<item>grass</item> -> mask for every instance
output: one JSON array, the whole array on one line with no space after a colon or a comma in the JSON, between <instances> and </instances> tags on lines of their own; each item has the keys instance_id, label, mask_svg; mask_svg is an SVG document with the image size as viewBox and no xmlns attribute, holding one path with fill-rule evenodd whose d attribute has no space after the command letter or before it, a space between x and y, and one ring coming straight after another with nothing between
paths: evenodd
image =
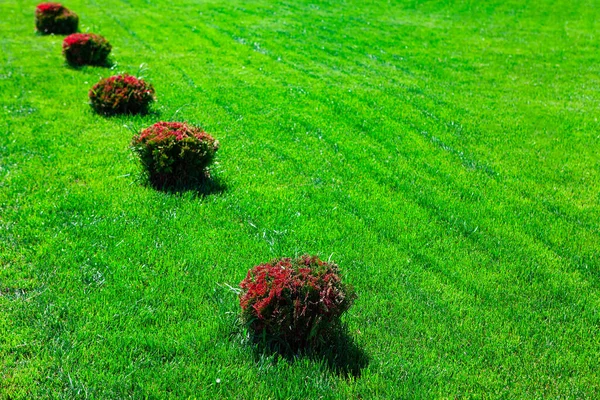
<instances>
[{"instance_id":1,"label":"grass","mask_svg":"<svg viewBox=\"0 0 600 400\"><path fill-rule=\"evenodd\" d=\"M598 398L600 346L600 141L598 117L600 73L600 14L593 1L405 1L401 2L263 1L72 0L64 4L79 14L82 30L102 34L113 44L113 68L68 68L60 53L62 38L33 34L33 1L0 2L0 249L0 398L188 398L437 398L441 397ZM236 286L251 267L274 257L313 253L336 261L360 297L345 317L348 329L346 348L361 355L362 364L336 368L331 355L282 360L273 355L253 353L236 324L237 298L225 285ZM221 142L215 175L218 191L171 193L156 191L140 182L140 168L128 148L133 133L161 119L198 123ZM94 114L87 103L87 91L95 82L118 71L142 76L156 87L158 101L148 116L104 118Z\"/></svg>"}]
</instances>

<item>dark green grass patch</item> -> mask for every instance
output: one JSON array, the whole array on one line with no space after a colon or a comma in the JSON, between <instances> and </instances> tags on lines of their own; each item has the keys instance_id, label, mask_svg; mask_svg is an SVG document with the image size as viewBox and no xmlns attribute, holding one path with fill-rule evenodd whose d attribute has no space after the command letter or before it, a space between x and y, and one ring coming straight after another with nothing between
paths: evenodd
<instances>
[{"instance_id":1,"label":"dark green grass patch","mask_svg":"<svg viewBox=\"0 0 600 400\"><path fill-rule=\"evenodd\" d=\"M166 398L437 398L442 397L595 398L599 397L600 322L600 131L598 121L600 61L598 10L593 1L497 1L315 2L75 1L67 5L79 15L81 32L98 32L113 44L111 68L68 68L61 54L62 37L34 35L34 1L0 2L0 266L0 398ZM348 344L355 347L360 372L336 367L330 354L285 359L254 353L237 324L238 298L224 287L240 282L250 267L274 258L306 253L333 259L360 296L346 316ZM219 190L159 192L144 184L138 164L128 147L134 133L160 120L190 122L213 134L222 143L210 174L219 182ZM88 90L99 78L127 72L151 81L158 97L150 115L101 118L88 105Z\"/></svg>"}]
</instances>

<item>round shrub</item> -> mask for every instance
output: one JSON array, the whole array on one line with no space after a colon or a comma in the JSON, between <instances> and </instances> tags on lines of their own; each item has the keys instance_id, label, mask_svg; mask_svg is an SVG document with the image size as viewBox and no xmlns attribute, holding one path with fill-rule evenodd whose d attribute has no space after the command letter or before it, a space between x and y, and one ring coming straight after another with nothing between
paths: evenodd
<instances>
[{"instance_id":1,"label":"round shrub","mask_svg":"<svg viewBox=\"0 0 600 400\"><path fill-rule=\"evenodd\" d=\"M158 187L195 184L199 183L208 176L207 168L214 158L215 154L219 147L219 142L201 129L184 123L176 122L158 122L142 131L132 139L132 148L138 155L151 183Z\"/></svg>"},{"instance_id":2,"label":"round shrub","mask_svg":"<svg viewBox=\"0 0 600 400\"><path fill-rule=\"evenodd\" d=\"M103 115L126 114L134 114L147 113L149 108L150 103L154 100L154 87L141 79L125 74L108 77L100 80L89 92L90 104L95 111Z\"/></svg>"},{"instance_id":3,"label":"round shrub","mask_svg":"<svg viewBox=\"0 0 600 400\"><path fill-rule=\"evenodd\" d=\"M240 284L241 291L240 301L242 320L254 338L266 338L271 344L295 351L299 349L332 339L331 335L336 332L340 324L340 317L352 304L356 297L352 287L342 283L337 264L321 261L317 256L304 255L296 259L282 258L255 267L248 272L247 276Z\"/></svg>"},{"instance_id":4,"label":"round shrub","mask_svg":"<svg viewBox=\"0 0 600 400\"><path fill-rule=\"evenodd\" d=\"M75 33L78 28L78 24L79 20L76 14L60 4L50 2L48 3L41 3L36 8L35 14L37 31L43 34L68 34Z\"/></svg>"},{"instance_id":5,"label":"round shrub","mask_svg":"<svg viewBox=\"0 0 600 400\"><path fill-rule=\"evenodd\" d=\"M101 65L105 64L112 47L108 41L103 37L99 35L91 33L75 33L66 37L63 42L63 53L68 63L75 66L88 65Z\"/></svg>"}]
</instances>

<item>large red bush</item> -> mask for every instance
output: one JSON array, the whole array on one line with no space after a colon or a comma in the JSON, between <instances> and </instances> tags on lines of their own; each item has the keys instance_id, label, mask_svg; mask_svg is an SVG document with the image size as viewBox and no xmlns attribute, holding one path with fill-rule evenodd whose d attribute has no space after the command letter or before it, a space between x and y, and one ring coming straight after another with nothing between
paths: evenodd
<instances>
[{"instance_id":1,"label":"large red bush","mask_svg":"<svg viewBox=\"0 0 600 400\"><path fill-rule=\"evenodd\" d=\"M112 47L108 41L103 37L99 35L91 33L75 33L66 37L63 42L63 53L68 63L75 66L88 65L101 65L105 64Z\"/></svg>"},{"instance_id":2,"label":"large red bush","mask_svg":"<svg viewBox=\"0 0 600 400\"><path fill-rule=\"evenodd\" d=\"M58 3L47 2L49 3L42 3L37 6L35 11L36 27L37 31L43 34L71 34L77 32L79 19L75 13Z\"/></svg>"},{"instance_id":3,"label":"large red bush","mask_svg":"<svg viewBox=\"0 0 600 400\"><path fill-rule=\"evenodd\" d=\"M140 157L141 162L147 173L151 183L160 188L179 185L190 185L197 184L207 177L207 168L214 158L215 154L219 147L219 142L200 128L179 122L158 122L142 131L132 139L131 147Z\"/></svg>"},{"instance_id":4,"label":"large red bush","mask_svg":"<svg viewBox=\"0 0 600 400\"><path fill-rule=\"evenodd\" d=\"M126 114L142 114L148 112L150 103L154 100L154 90L153 86L140 79L126 74L113 76L101 80L89 91L90 104L95 111L103 115Z\"/></svg>"},{"instance_id":5,"label":"large red bush","mask_svg":"<svg viewBox=\"0 0 600 400\"><path fill-rule=\"evenodd\" d=\"M337 264L321 261L317 256L305 255L297 259L283 258L259 265L249 271L246 278L240 283L241 290L240 301L243 321L255 338L265 337L269 342L294 350L306 347L328 338L339 326L341 316L352 304L356 296L352 288L342 283Z\"/></svg>"}]
</instances>

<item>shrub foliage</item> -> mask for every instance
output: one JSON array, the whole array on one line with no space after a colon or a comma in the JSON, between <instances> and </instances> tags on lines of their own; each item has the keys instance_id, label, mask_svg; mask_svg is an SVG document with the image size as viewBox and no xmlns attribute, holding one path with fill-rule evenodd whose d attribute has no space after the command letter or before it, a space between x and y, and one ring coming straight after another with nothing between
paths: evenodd
<instances>
[{"instance_id":1,"label":"shrub foliage","mask_svg":"<svg viewBox=\"0 0 600 400\"><path fill-rule=\"evenodd\" d=\"M207 168L213 160L216 152L219 147L219 142L200 128L179 122L159 122L145 129L132 139L132 149L138 154L152 184L158 187L198 184L208 176Z\"/></svg>"},{"instance_id":2,"label":"shrub foliage","mask_svg":"<svg viewBox=\"0 0 600 400\"><path fill-rule=\"evenodd\" d=\"M150 104L154 99L155 92L153 86L140 79L126 74L113 76L101 80L89 91L90 104L95 111L103 115L126 114L134 114L147 113L149 108Z\"/></svg>"},{"instance_id":3,"label":"shrub foliage","mask_svg":"<svg viewBox=\"0 0 600 400\"><path fill-rule=\"evenodd\" d=\"M241 289L240 300L242 320L255 339L264 338L272 345L285 349L296 350L312 346L332 338L332 334L338 331L341 315L349 309L356 297L352 288L342 283L337 264L321 261L317 256L304 255L296 259L282 258L255 267L248 272L247 276L240 284Z\"/></svg>"},{"instance_id":4,"label":"shrub foliage","mask_svg":"<svg viewBox=\"0 0 600 400\"><path fill-rule=\"evenodd\" d=\"M49 3L40 3L36 8L35 15L36 27L37 31L43 34L71 34L77 32L79 19L75 13L58 3L47 2Z\"/></svg>"},{"instance_id":5,"label":"shrub foliage","mask_svg":"<svg viewBox=\"0 0 600 400\"><path fill-rule=\"evenodd\" d=\"M75 33L66 37L63 42L63 53L68 63L75 66L88 65L101 65L106 64L107 58L112 48L109 42L103 37L99 35L91 33Z\"/></svg>"}]
</instances>

